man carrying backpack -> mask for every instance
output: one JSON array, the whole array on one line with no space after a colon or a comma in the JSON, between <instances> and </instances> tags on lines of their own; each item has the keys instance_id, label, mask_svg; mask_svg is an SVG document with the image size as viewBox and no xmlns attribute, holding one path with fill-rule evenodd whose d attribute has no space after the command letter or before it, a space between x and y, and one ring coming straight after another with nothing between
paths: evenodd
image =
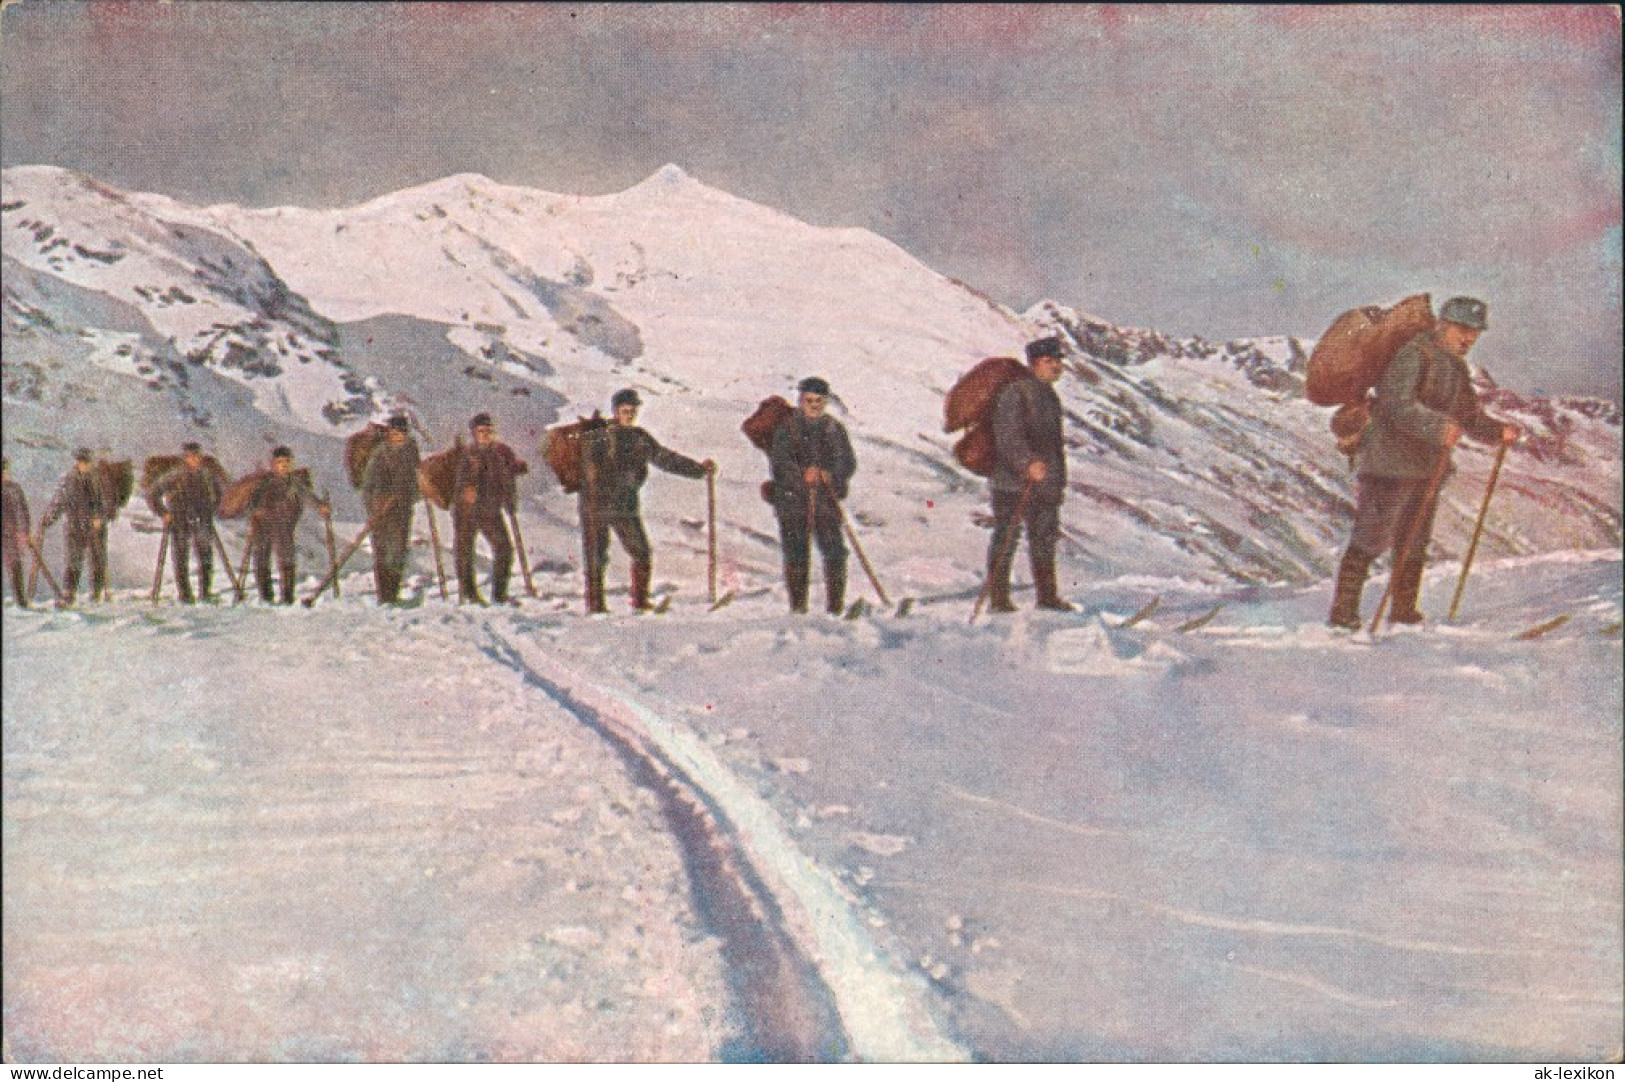
<instances>
[{"instance_id":1,"label":"man carrying backpack","mask_svg":"<svg viewBox=\"0 0 1625 1082\"><path fill-rule=\"evenodd\" d=\"M775 511L779 523L784 574L792 612L800 614L807 612L811 546L815 538L823 560L828 613L837 614L843 612L847 556L842 533L842 513L837 501L845 498L857 464L845 427L825 412L831 388L821 377L807 377L798 384L799 407L775 429L770 454Z\"/></svg>"},{"instance_id":2,"label":"man carrying backpack","mask_svg":"<svg viewBox=\"0 0 1625 1082\"><path fill-rule=\"evenodd\" d=\"M1492 418L1482 411L1465 357L1487 325L1487 304L1474 298L1458 297L1446 301L1433 328L1417 335L1402 346L1378 382L1370 419L1357 453L1357 506L1353 531L1339 568L1328 626L1355 631L1361 626L1360 597L1372 561L1394 548L1390 622L1417 625L1424 620L1416 605L1441 482L1451 465L1451 450L1464 433L1481 442L1511 444L1521 435L1517 426Z\"/></svg>"},{"instance_id":3,"label":"man carrying backpack","mask_svg":"<svg viewBox=\"0 0 1625 1082\"><path fill-rule=\"evenodd\" d=\"M188 574L190 554L196 554L199 599L212 601L211 590L215 531L214 516L225 486L221 475L207 463L200 444L190 440L183 445L182 462L157 479L147 495L150 508L170 528L170 543L179 597L183 604L194 604L195 600Z\"/></svg>"},{"instance_id":4,"label":"man carrying backpack","mask_svg":"<svg viewBox=\"0 0 1625 1082\"><path fill-rule=\"evenodd\" d=\"M404 413L389 417L385 438L367 457L360 486L369 521L373 523L372 544L377 602L381 605L399 604L401 586L408 562L411 528L416 502L420 494L418 475L420 456L418 445L411 437L408 418Z\"/></svg>"},{"instance_id":5,"label":"man carrying backpack","mask_svg":"<svg viewBox=\"0 0 1625 1082\"><path fill-rule=\"evenodd\" d=\"M613 423L588 432L583 443L584 482L579 495L587 578L587 608L590 613L605 613L604 580L612 529L631 560L630 604L635 611L650 609L649 593L652 576L652 549L640 516L639 493L651 464L666 472L695 480L716 472L714 460L697 461L664 447L636 423L642 400L633 388L616 391L611 400Z\"/></svg>"},{"instance_id":6,"label":"man carrying backpack","mask_svg":"<svg viewBox=\"0 0 1625 1082\"><path fill-rule=\"evenodd\" d=\"M1010 582L1015 550L1024 522L1029 533L1029 554L1039 609L1066 612L1076 609L1060 596L1057 583L1056 548L1060 531L1059 510L1065 494L1066 465L1061 403L1053 387L1063 371L1061 339L1049 336L1029 343L1025 349L1030 372L1004 386L994 403L992 419L996 461L990 478L994 528L988 551L988 592L990 612L1016 612L1010 597Z\"/></svg>"},{"instance_id":7,"label":"man carrying backpack","mask_svg":"<svg viewBox=\"0 0 1625 1082\"><path fill-rule=\"evenodd\" d=\"M252 554L260 598L268 604L273 601L271 560L274 554L277 560L281 586L280 603L292 606L297 570L297 547L295 541L295 528L306 506L314 506L324 518L330 517L331 508L315 494L305 479L293 471L293 452L288 447L280 446L272 450L270 472L256 485L248 506L253 526Z\"/></svg>"},{"instance_id":8,"label":"man carrying backpack","mask_svg":"<svg viewBox=\"0 0 1625 1082\"><path fill-rule=\"evenodd\" d=\"M469 421L473 442L459 457L453 485L455 496L452 508L455 560L461 598L484 605L477 586L475 568L475 546L478 535L484 534L492 550L492 600L498 604L509 604L508 585L515 549L503 512L515 514L517 506L516 478L528 472L528 467L507 444L496 438L496 425L490 414L481 412Z\"/></svg>"}]
</instances>

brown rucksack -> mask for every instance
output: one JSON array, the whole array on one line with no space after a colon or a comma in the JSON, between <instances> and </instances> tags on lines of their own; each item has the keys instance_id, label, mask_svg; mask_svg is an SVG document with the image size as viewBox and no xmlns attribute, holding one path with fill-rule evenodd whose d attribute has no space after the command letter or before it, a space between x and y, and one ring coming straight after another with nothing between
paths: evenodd
<instances>
[{"instance_id":1,"label":"brown rucksack","mask_svg":"<svg viewBox=\"0 0 1625 1082\"><path fill-rule=\"evenodd\" d=\"M420 460L417 473L420 492L436 506L443 510L450 510L457 471L465 449L460 435L451 448L430 455Z\"/></svg>"},{"instance_id":2,"label":"brown rucksack","mask_svg":"<svg viewBox=\"0 0 1625 1082\"><path fill-rule=\"evenodd\" d=\"M344 457L347 476L353 488L361 488L367 462L374 448L385 439L389 426L374 422L346 439Z\"/></svg>"},{"instance_id":3,"label":"brown rucksack","mask_svg":"<svg viewBox=\"0 0 1625 1082\"><path fill-rule=\"evenodd\" d=\"M126 459L113 462L103 460L97 462L97 469L103 490L113 505L114 513L126 506L133 492L134 486L134 472L131 460Z\"/></svg>"},{"instance_id":4,"label":"brown rucksack","mask_svg":"<svg viewBox=\"0 0 1625 1082\"><path fill-rule=\"evenodd\" d=\"M762 400L755 411L742 423L741 430L754 446L766 454L771 454L774 435L779 427L795 413L794 407L782 396L774 395ZM760 485L760 494L762 499L770 504L774 502L774 483L770 479Z\"/></svg>"},{"instance_id":5,"label":"brown rucksack","mask_svg":"<svg viewBox=\"0 0 1625 1082\"><path fill-rule=\"evenodd\" d=\"M155 455L147 458L143 465L141 485L142 492L149 492L159 479L172 470L184 466L184 457L180 455ZM206 454L202 456L202 467L213 476L222 492L230 485L229 476L216 458Z\"/></svg>"},{"instance_id":6,"label":"brown rucksack","mask_svg":"<svg viewBox=\"0 0 1625 1082\"><path fill-rule=\"evenodd\" d=\"M1368 306L1341 313L1317 342L1309 357L1304 397L1318 406L1337 406L1362 402L1371 388L1376 385L1401 347L1416 335L1432 328L1434 321L1429 294L1410 296L1390 307Z\"/></svg>"},{"instance_id":7,"label":"brown rucksack","mask_svg":"<svg viewBox=\"0 0 1625 1082\"><path fill-rule=\"evenodd\" d=\"M590 418L579 416L576 421L548 429L542 449L543 455L566 493L575 493L580 491L584 478L582 441L588 433L608 426L611 422L596 409Z\"/></svg>"},{"instance_id":8,"label":"brown rucksack","mask_svg":"<svg viewBox=\"0 0 1625 1082\"><path fill-rule=\"evenodd\" d=\"M272 475L272 470L262 469L251 473L226 486L217 509L217 516L227 519L237 519L248 513L249 504L258 485L266 478ZM313 487L309 467L301 467L290 471L290 477L302 481L306 488Z\"/></svg>"},{"instance_id":9,"label":"brown rucksack","mask_svg":"<svg viewBox=\"0 0 1625 1082\"><path fill-rule=\"evenodd\" d=\"M993 409L999 394L1004 388L1027 373L1027 365L1012 357L991 357L980 361L954 383L944 401L944 432L949 433L963 429L969 429L953 448L955 459L970 472L983 477L992 475L996 459L995 441L991 422Z\"/></svg>"}]
</instances>

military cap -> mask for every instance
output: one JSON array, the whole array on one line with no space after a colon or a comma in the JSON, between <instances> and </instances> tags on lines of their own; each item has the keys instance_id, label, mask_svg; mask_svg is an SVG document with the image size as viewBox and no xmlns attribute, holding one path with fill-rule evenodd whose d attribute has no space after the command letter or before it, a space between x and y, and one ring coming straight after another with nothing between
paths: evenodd
<instances>
[{"instance_id":1,"label":"military cap","mask_svg":"<svg viewBox=\"0 0 1625 1082\"><path fill-rule=\"evenodd\" d=\"M624 405L629 405L635 407L641 406L642 402L640 397L634 389L626 388L616 392L612 397L611 404L613 409L617 409Z\"/></svg>"},{"instance_id":2,"label":"military cap","mask_svg":"<svg viewBox=\"0 0 1625 1082\"><path fill-rule=\"evenodd\" d=\"M830 384L824 379L815 375L802 379L798 385L798 392L825 396L829 396L831 392Z\"/></svg>"},{"instance_id":3,"label":"military cap","mask_svg":"<svg viewBox=\"0 0 1625 1082\"><path fill-rule=\"evenodd\" d=\"M73 457L76 462L92 462L94 458L93 452L88 448L84 447L80 447L74 453Z\"/></svg>"},{"instance_id":4,"label":"military cap","mask_svg":"<svg viewBox=\"0 0 1625 1082\"><path fill-rule=\"evenodd\" d=\"M278 446L271 451L271 459L293 459L293 452L286 446Z\"/></svg>"},{"instance_id":5,"label":"military cap","mask_svg":"<svg viewBox=\"0 0 1625 1082\"><path fill-rule=\"evenodd\" d=\"M494 427L492 419L489 413L482 412L475 415L468 424L471 431L484 427Z\"/></svg>"},{"instance_id":6,"label":"military cap","mask_svg":"<svg viewBox=\"0 0 1625 1082\"><path fill-rule=\"evenodd\" d=\"M409 421L405 414L400 413L396 413L389 418L387 424L389 428L403 432L409 432Z\"/></svg>"},{"instance_id":7,"label":"military cap","mask_svg":"<svg viewBox=\"0 0 1625 1082\"><path fill-rule=\"evenodd\" d=\"M1445 302L1439 313L1439 320L1458 324L1481 332L1487 329L1487 304L1479 299L1468 297L1453 297Z\"/></svg>"},{"instance_id":8,"label":"military cap","mask_svg":"<svg viewBox=\"0 0 1625 1082\"><path fill-rule=\"evenodd\" d=\"M188 441L183 444L182 449L183 453L201 453L202 449L201 444L195 441Z\"/></svg>"},{"instance_id":9,"label":"military cap","mask_svg":"<svg viewBox=\"0 0 1625 1082\"><path fill-rule=\"evenodd\" d=\"M1063 358L1063 350L1061 338L1053 336L1030 341L1025 347L1026 357L1029 365L1041 358L1047 357L1059 360Z\"/></svg>"}]
</instances>

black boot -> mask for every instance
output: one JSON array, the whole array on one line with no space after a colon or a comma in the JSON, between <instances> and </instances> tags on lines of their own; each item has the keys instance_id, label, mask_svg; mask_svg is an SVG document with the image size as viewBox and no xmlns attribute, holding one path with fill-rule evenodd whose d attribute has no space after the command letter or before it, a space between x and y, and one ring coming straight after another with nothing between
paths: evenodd
<instances>
[{"instance_id":1,"label":"black boot","mask_svg":"<svg viewBox=\"0 0 1625 1082\"><path fill-rule=\"evenodd\" d=\"M296 568L292 565L285 565L281 568L280 581L281 586L280 595L280 604L285 605L293 605L294 599Z\"/></svg>"},{"instance_id":2,"label":"black boot","mask_svg":"<svg viewBox=\"0 0 1625 1082\"><path fill-rule=\"evenodd\" d=\"M646 611L652 608L649 599L649 593L652 575L652 564L633 564L631 568L631 594L630 605L636 611Z\"/></svg>"},{"instance_id":3,"label":"black boot","mask_svg":"<svg viewBox=\"0 0 1625 1082\"><path fill-rule=\"evenodd\" d=\"M1076 612L1076 608L1059 595L1057 583L1057 569L1052 560L1046 564L1040 565L1035 562L1033 569L1037 598L1037 608L1045 610L1061 612Z\"/></svg>"},{"instance_id":4,"label":"black boot","mask_svg":"<svg viewBox=\"0 0 1625 1082\"><path fill-rule=\"evenodd\" d=\"M846 581L846 565L827 561L824 568L826 589L826 611L830 614L839 615L844 612L844 597Z\"/></svg>"},{"instance_id":5,"label":"black boot","mask_svg":"<svg viewBox=\"0 0 1625 1082\"><path fill-rule=\"evenodd\" d=\"M1370 565L1374 557L1351 545L1346 551L1340 564L1335 586L1333 604L1327 619L1327 626L1353 631L1360 629L1362 623L1359 610L1362 593Z\"/></svg>"},{"instance_id":6,"label":"black boot","mask_svg":"<svg viewBox=\"0 0 1625 1082\"><path fill-rule=\"evenodd\" d=\"M785 564L784 572L791 610L795 614L806 614L808 602L809 565L795 565Z\"/></svg>"},{"instance_id":7,"label":"black boot","mask_svg":"<svg viewBox=\"0 0 1625 1082\"><path fill-rule=\"evenodd\" d=\"M1393 573L1392 603L1389 618L1390 623L1410 625L1422 624L1424 617L1417 606L1424 563L1422 559L1412 557L1396 566Z\"/></svg>"}]
</instances>

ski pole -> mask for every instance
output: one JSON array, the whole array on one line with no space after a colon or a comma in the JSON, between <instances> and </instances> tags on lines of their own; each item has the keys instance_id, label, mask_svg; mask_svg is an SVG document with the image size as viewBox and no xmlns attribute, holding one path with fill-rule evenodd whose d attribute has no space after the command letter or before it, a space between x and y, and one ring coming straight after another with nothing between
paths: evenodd
<instances>
[{"instance_id":1,"label":"ski pole","mask_svg":"<svg viewBox=\"0 0 1625 1082\"><path fill-rule=\"evenodd\" d=\"M1502 442L1497 451L1471 539L1463 564L1447 617L1447 622L1454 622L1463 596L1468 576L1485 523L1487 512L1509 444Z\"/></svg>"},{"instance_id":2,"label":"ski pole","mask_svg":"<svg viewBox=\"0 0 1625 1082\"><path fill-rule=\"evenodd\" d=\"M33 537L24 534L34 559L34 568L43 573L59 605L64 601L64 595L57 581L44 560L38 544ZM43 527L40 533L43 539Z\"/></svg>"},{"instance_id":3,"label":"ski pole","mask_svg":"<svg viewBox=\"0 0 1625 1082\"><path fill-rule=\"evenodd\" d=\"M706 474L707 490L708 553L708 599L710 604L715 605L717 598L717 552L715 471Z\"/></svg>"},{"instance_id":4,"label":"ski pole","mask_svg":"<svg viewBox=\"0 0 1625 1082\"><path fill-rule=\"evenodd\" d=\"M327 513L323 515L325 530L325 539L330 561L330 571L334 571L335 575L337 566L335 538L332 524L330 490L324 490L322 501L327 508ZM341 598L340 584L335 576L333 588L336 600Z\"/></svg>"},{"instance_id":5,"label":"ski pole","mask_svg":"<svg viewBox=\"0 0 1625 1082\"><path fill-rule=\"evenodd\" d=\"M166 518L163 529L151 596L151 604L156 605L160 597L163 580L165 561L167 556L171 530L170 522Z\"/></svg>"},{"instance_id":6,"label":"ski pole","mask_svg":"<svg viewBox=\"0 0 1625 1082\"><path fill-rule=\"evenodd\" d=\"M534 586L523 537L515 511L510 507L507 511L509 521L512 527L516 551L522 576L528 595L533 598L539 597Z\"/></svg>"},{"instance_id":7,"label":"ski pole","mask_svg":"<svg viewBox=\"0 0 1625 1082\"><path fill-rule=\"evenodd\" d=\"M209 524L212 538L222 560L226 571L234 589L235 601L241 603L244 599L244 592L241 580L236 574L229 558L229 554L221 538L216 525L211 518Z\"/></svg>"},{"instance_id":8,"label":"ski pole","mask_svg":"<svg viewBox=\"0 0 1625 1082\"><path fill-rule=\"evenodd\" d=\"M257 519L251 514L249 518L248 530L246 531L243 549L240 559L244 580L248 574L255 536L257 529Z\"/></svg>"},{"instance_id":9,"label":"ski pole","mask_svg":"<svg viewBox=\"0 0 1625 1082\"><path fill-rule=\"evenodd\" d=\"M437 579L442 600L449 600L443 563L442 546L434 511L434 497L430 494L434 486L425 484L424 475L420 466L418 473L419 492L424 497L423 502L428 520L432 548L434 554Z\"/></svg>"},{"instance_id":10,"label":"ski pole","mask_svg":"<svg viewBox=\"0 0 1625 1082\"><path fill-rule=\"evenodd\" d=\"M1401 569L1408 561L1419 537L1422 524L1435 500L1441 483L1450 463L1449 453L1447 448L1432 478L1423 500L1418 505L1414 520L1410 525L1404 545L1395 551L1395 558L1389 579L1368 629L1368 634L1375 635L1392 596L1393 589Z\"/></svg>"},{"instance_id":11,"label":"ski pole","mask_svg":"<svg viewBox=\"0 0 1625 1082\"><path fill-rule=\"evenodd\" d=\"M990 567L976 601L968 623L974 624L985 602L992 583L994 568L1002 567L1012 558L1015 544L1019 538L1020 529L1034 484L1032 480L1028 479L1020 495L1015 512L1011 520L1009 533L997 556L995 564Z\"/></svg>"},{"instance_id":12,"label":"ski pole","mask_svg":"<svg viewBox=\"0 0 1625 1082\"><path fill-rule=\"evenodd\" d=\"M882 605L887 606L891 604L850 524L842 506L829 481L825 478L824 482L837 509L843 528L859 559L861 565L874 588Z\"/></svg>"},{"instance_id":13,"label":"ski pole","mask_svg":"<svg viewBox=\"0 0 1625 1082\"><path fill-rule=\"evenodd\" d=\"M27 581L27 597L30 605L34 603L38 579L39 563L31 560ZM32 551L34 546L31 535L25 530L22 535ZM42 524L38 531L39 543L43 543L45 528Z\"/></svg>"},{"instance_id":14,"label":"ski pole","mask_svg":"<svg viewBox=\"0 0 1625 1082\"><path fill-rule=\"evenodd\" d=\"M366 539L377 523L392 507L397 501L397 497L391 495L383 503L375 514L369 518L363 528L356 537L346 548L327 577L320 583L316 591L301 601L304 607L311 608L328 586L336 583L338 576L344 565Z\"/></svg>"}]
</instances>

